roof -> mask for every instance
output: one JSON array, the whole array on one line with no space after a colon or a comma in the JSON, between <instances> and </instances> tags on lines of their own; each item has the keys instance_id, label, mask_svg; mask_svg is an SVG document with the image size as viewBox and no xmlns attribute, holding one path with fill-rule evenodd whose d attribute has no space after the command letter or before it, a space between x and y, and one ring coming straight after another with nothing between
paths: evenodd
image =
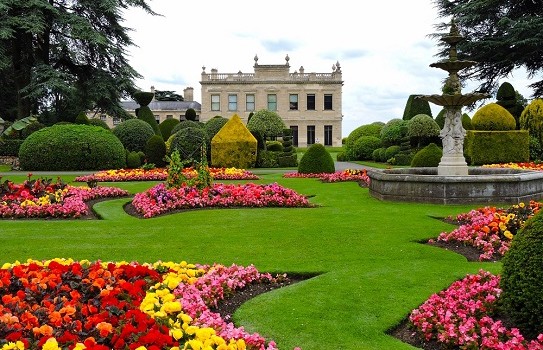
<instances>
[{"instance_id":1,"label":"roof","mask_svg":"<svg viewBox=\"0 0 543 350\"><path fill-rule=\"evenodd\" d=\"M176 111L180 110L183 111L191 108L197 111L201 111L201 104L195 101L158 101L154 100L149 104L149 108L153 111L158 111L162 110L169 111ZM126 110L134 110L141 106L136 102L131 100L129 101L121 101L121 106Z\"/></svg>"}]
</instances>

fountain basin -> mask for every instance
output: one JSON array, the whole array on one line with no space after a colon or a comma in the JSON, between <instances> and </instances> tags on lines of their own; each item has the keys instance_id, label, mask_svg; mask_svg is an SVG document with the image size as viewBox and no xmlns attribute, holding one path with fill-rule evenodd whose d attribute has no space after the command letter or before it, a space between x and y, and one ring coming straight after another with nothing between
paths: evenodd
<instances>
[{"instance_id":1,"label":"fountain basin","mask_svg":"<svg viewBox=\"0 0 543 350\"><path fill-rule=\"evenodd\" d=\"M528 202L532 200L539 200L543 198L543 172L536 171L502 168L488 168L476 167L468 169L468 175L453 176L449 175L438 175L437 167L426 168L376 169L366 171L370 179L369 191L372 196L380 200L443 204L470 204L499 203L517 204L521 202Z\"/></svg>"}]
</instances>

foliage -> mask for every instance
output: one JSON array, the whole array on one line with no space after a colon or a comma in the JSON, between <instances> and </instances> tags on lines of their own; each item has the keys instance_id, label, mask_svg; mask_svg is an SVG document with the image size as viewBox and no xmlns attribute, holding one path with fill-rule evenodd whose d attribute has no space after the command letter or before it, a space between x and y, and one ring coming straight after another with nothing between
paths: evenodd
<instances>
[{"instance_id":1,"label":"foliage","mask_svg":"<svg viewBox=\"0 0 543 350\"><path fill-rule=\"evenodd\" d=\"M266 150L274 152L283 152L283 146L281 142L276 140L274 141L267 141L266 144Z\"/></svg>"},{"instance_id":2,"label":"foliage","mask_svg":"<svg viewBox=\"0 0 543 350\"><path fill-rule=\"evenodd\" d=\"M115 169L124 167L126 163L125 151L122 143L111 132L99 127L92 126L71 124L72 125L56 125L42 129L30 135L21 146L19 152L20 166L26 170L42 170L47 171L58 170L90 170Z\"/></svg>"},{"instance_id":3,"label":"foliage","mask_svg":"<svg viewBox=\"0 0 543 350\"><path fill-rule=\"evenodd\" d=\"M407 121L401 119L395 118L387 122L383 127L380 134L383 145L388 146L395 145L399 145L407 134Z\"/></svg>"},{"instance_id":4,"label":"foliage","mask_svg":"<svg viewBox=\"0 0 543 350\"><path fill-rule=\"evenodd\" d=\"M89 125L98 126L103 128L107 130L111 130L108 124L104 121L100 119L96 118L90 118L89 121Z\"/></svg>"},{"instance_id":5,"label":"foliage","mask_svg":"<svg viewBox=\"0 0 543 350\"><path fill-rule=\"evenodd\" d=\"M330 154L322 144L312 144L303 155L300 160L298 167L298 173L306 174L311 173L335 173L335 167L333 159ZM252 118L256 117L256 115Z\"/></svg>"},{"instance_id":6,"label":"foliage","mask_svg":"<svg viewBox=\"0 0 543 350\"><path fill-rule=\"evenodd\" d=\"M360 136L354 143L351 148L346 149L349 159L354 160L368 160L372 159L372 154L374 150L379 148L383 145L380 138L373 136Z\"/></svg>"},{"instance_id":7,"label":"foliage","mask_svg":"<svg viewBox=\"0 0 543 350\"><path fill-rule=\"evenodd\" d=\"M476 90L489 93L496 89L500 79L511 75L514 70L519 67L524 67L530 77L541 76L541 71L543 67L543 43L541 38L532 34L543 32L543 8L539 1L482 1L460 0L455 1L441 0L433 0L441 18L454 18L462 31L462 35L469 39L458 43L458 49L462 54L462 59L478 62L470 69L466 70L465 74L474 80L482 82ZM543 81L540 80L530 85L534 90L533 97L539 97L543 95ZM448 58L449 45L442 45L442 49L439 55L443 58ZM443 30L447 29L448 23L442 23L438 28ZM443 34L432 34L437 38Z\"/></svg>"},{"instance_id":8,"label":"foliage","mask_svg":"<svg viewBox=\"0 0 543 350\"><path fill-rule=\"evenodd\" d=\"M264 140L267 140L268 138L281 136L285 127L284 123L280 116L275 112L262 109L255 113L247 124L247 128L252 132L257 131L261 134Z\"/></svg>"},{"instance_id":9,"label":"foliage","mask_svg":"<svg viewBox=\"0 0 543 350\"><path fill-rule=\"evenodd\" d=\"M206 149L204 145L200 150L202 154L200 157L203 161L182 160L180 153L175 149L170 156L165 158L169 163L168 172L168 176L166 180L166 188L171 189L178 189L184 187L193 187L199 190L203 190L205 188L210 188L213 184L213 176L212 178L207 162ZM196 168L196 176L188 176L183 170L187 165L196 163L195 170Z\"/></svg>"},{"instance_id":10,"label":"foliage","mask_svg":"<svg viewBox=\"0 0 543 350\"><path fill-rule=\"evenodd\" d=\"M496 96L496 103L508 110L512 114L516 121L518 130L520 127L519 120L522 113L527 104L527 102L514 88L510 83L504 82L499 86Z\"/></svg>"},{"instance_id":11,"label":"foliage","mask_svg":"<svg viewBox=\"0 0 543 350\"><path fill-rule=\"evenodd\" d=\"M105 2L99 6L93 3L78 0L74 1L61 0L53 2L32 0L24 2L2 1L0 16L0 30L2 34L2 45L0 51L0 73L11 90L19 92L5 109L17 109L17 118L23 118L35 111L46 111L55 120L62 120L75 117L80 110L99 110L113 116L126 116L119 103L121 98L129 96L135 89L134 80L141 77L129 64L125 52L133 43L128 34L129 29L122 25L123 10L131 7L140 8L150 14L155 14L144 0Z\"/></svg>"},{"instance_id":12,"label":"foliage","mask_svg":"<svg viewBox=\"0 0 543 350\"><path fill-rule=\"evenodd\" d=\"M505 255L503 261L503 270L500 284L503 290L501 301L504 309L521 331L530 338L534 338L543 332L543 296L541 292L543 288L543 249L543 215L538 213L526 222L525 227L514 237L509 250Z\"/></svg>"},{"instance_id":13,"label":"foliage","mask_svg":"<svg viewBox=\"0 0 543 350\"><path fill-rule=\"evenodd\" d=\"M278 163L279 167L294 167L298 166L297 153L293 145L292 138L292 129L288 128L283 129L282 144L282 149L283 153L278 157Z\"/></svg>"},{"instance_id":14,"label":"foliage","mask_svg":"<svg viewBox=\"0 0 543 350\"><path fill-rule=\"evenodd\" d=\"M397 155L400 151L400 146L394 145L386 148L385 151L384 161L388 161L387 160L392 158Z\"/></svg>"},{"instance_id":15,"label":"foliage","mask_svg":"<svg viewBox=\"0 0 543 350\"><path fill-rule=\"evenodd\" d=\"M166 145L164 139L158 135L154 135L147 141L144 153L145 153L147 162L153 164L158 167L164 167L166 164L165 160L166 152Z\"/></svg>"},{"instance_id":16,"label":"foliage","mask_svg":"<svg viewBox=\"0 0 543 350\"><path fill-rule=\"evenodd\" d=\"M197 116L196 111L192 108L188 108L185 112L185 119L189 121L196 121Z\"/></svg>"},{"instance_id":17,"label":"foliage","mask_svg":"<svg viewBox=\"0 0 543 350\"><path fill-rule=\"evenodd\" d=\"M154 95L155 100L160 101L184 101L184 97L178 94L173 91L166 90L166 91L155 90Z\"/></svg>"},{"instance_id":18,"label":"foliage","mask_svg":"<svg viewBox=\"0 0 543 350\"><path fill-rule=\"evenodd\" d=\"M156 135L162 136L162 134L158 124L155 118L153 113L148 106L144 106L140 108L139 107L137 114L137 119L143 120L151 126L153 130Z\"/></svg>"},{"instance_id":19,"label":"foliage","mask_svg":"<svg viewBox=\"0 0 543 350\"><path fill-rule=\"evenodd\" d=\"M524 130L528 130L530 134L535 137L539 140L540 144L543 144L543 99L534 99L524 110L521 115L519 120L520 128Z\"/></svg>"},{"instance_id":20,"label":"foliage","mask_svg":"<svg viewBox=\"0 0 543 350\"><path fill-rule=\"evenodd\" d=\"M438 114L435 119L435 121L439 126L440 129L443 129L445 122L446 109L444 108L442 108Z\"/></svg>"},{"instance_id":21,"label":"foliage","mask_svg":"<svg viewBox=\"0 0 543 350\"><path fill-rule=\"evenodd\" d=\"M496 103L489 103L476 111L472 118L471 122L473 130L486 131L499 131L516 130L516 122L513 116L504 108Z\"/></svg>"},{"instance_id":22,"label":"foliage","mask_svg":"<svg viewBox=\"0 0 543 350\"><path fill-rule=\"evenodd\" d=\"M411 162L411 167L437 167L441 160L443 154L442 149L438 147L435 143L431 143L416 153L413 158Z\"/></svg>"},{"instance_id":23,"label":"foliage","mask_svg":"<svg viewBox=\"0 0 543 350\"><path fill-rule=\"evenodd\" d=\"M135 169L140 167L142 163L141 160L140 155L137 153L139 152L131 151L129 152L128 152L126 160L127 168L131 169Z\"/></svg>"},{"instance_id":24,"label":"foliage","mask_svg":"<svg viewBox=\"0 0 543 350\"><path fill-rule=\"evenodd\" d=\"M201 156L201 146L210 144L206 131L199 127L188 127L180 130L173 135L173 137L170 148L170 152L178 151L180 153L182 161L188 161L192 160L196 162L202 161Z\"/></svg>"},{"instance_id":25,"label":"foliage","mask_svg":"<svg viewBox=\"0 0 543 350\"><path fill-rule=\"evenodd\" d=\"M359 137L364 136L371 136L380 137L381 131L385 123L381 122L375 122L370 124L366 124L358 127L349 134L345 143L345 147L350 147Z\"/></svg>"},{"instance_id":26,"label":"foliage","mask_svg":"<svg viewBox=\"0 0 543 350\"><path fill-rule=\"evenodd\" d=\"M6 139L4 140L0 140L0 156L6 156L17 157L19 152L20 147L24 140L20 139Z\"/></svg>"},{"instance_id":27,"label":"foliage","mask_svg":"<svg viewBox=\"0 0 543 350\"><path fill-rule=\"evenodd\" d=\"M530 156L529 159L533 161L538 161L542 159L543 152L543 148L538 138L537 138L532 135L530 135L529 142L529 152Z\"/></svg>"},{"instance_id":28,"label":"foliage","mask_svg":"<svg viewBox=\"0 0 543 350\"><path fill-rule=\"evenodd\" d=\"M211 162L214 167L224 167L247 168L254 167L257 160L257 141L250 132L236 113L220 130L211 141Z\"/></svg>"},{"instance_id":29,"label":"foliage","mask_svg":"<svg viewBox=\"0 0 543 350\"><path fill-rule=\"evenodd\" d=\"M436 121L432 120L434 119L428 115L424 114L419 114L408 120L407 125L407 136L408 136L417 143L418 147L425 146L424 141L434 138L439 136L440 132L440 128Z\"/></svg>"},{"instance_id":30,"label":"foliage","mask_svg":"<svg viewBox=\"0 0 543 350\"><path fill-rule=\"evenodd\" d=\"M89 125L89 119L84 111L81 111L76 117L74 121L75 124L78 124Z\"/></svg>"},{"instance_id":31,"label":"foliage","mask_svg":"<svg viewBox=\"0 0 543 350\"><path fill-rule=\"evenodd\" d=\"M529 159L529 133L525 130L497 131L479 131L471 130L467 132L464 144L464 149L466 161L472 165L477 165L516 162L527 162Z\"/></svg>"},{"instance_id":32,"label":"foliage","mask_svg":"<svg viewBox=\"0 0 543 350\"><path fill-rule=\"evenodd\" d=\"M204 124L203 124L199 122L187 120L182 120L184 121L181 121L177 124L174 127L171 131L171 135L173 135L179 131L185 128L190 128L188 127L195 128L201 128L203 129Z\"/></svg>"},{"instance_id":33,"label":"foliage","mask_svg":"<svg viewBox=\"0 0 543 350\"><path fill-rule=\"evenodd\" d=\"M420 114L424 114L432 117L432 112L430 107L429 102L421 98L418 98L419 95L410 95L407 100L402 119L405 120L409 120L415 116Z\"/></svg>"},{"instance_id":34,"label":"foliage","mask_svg":"<svg viewBox=\"0 0 543 350\"><path fill-rule=\"evenodd\" d=\"M210 139L214 139L213 138L219 131L228 121L228 119L221 116L216 116L212 118L205 122L204 127Z\"/></svg>"},{"instance_id":35,"label":"foliage","mask_svg":"<svg viewBox=\"0 0 543 350\"><path fill-rule=\"evenodd\" d=\"M465 130L472 130L473 128L471 119L469 115L465 113L463 113L462 116L462 125Z\"/></svg>"},{"instance_id":36,"label":"foliage","mask_svg":"<svg viewBox=\"0 0 543 350\"><path fill-rule=\"evenodd\" d=\"M174 127L178 125L181 122L178 120L173 118L169 118L162 121L159 125L159 127L163 140L168 140L168 138L172 135L172 131Z\"/></svg>"},{"instance_id":37,"label":"foliage","mask_svg":"<svg viewBox=\"0 0 543 350\"><path fill-rule=\"evenodd\" d=\"M10 125L9 127L5 128L1 135L0 134L0 139L6 137L7 137L17 132L19 132L26 128L33 123L37 121L37 117L32 115L27 117L17 120Z\"/></svg>"},{"instance_id":38,"label":"foliage","mask_svg":"<svg viewBox=\"0 0 543 350\"><path fill-rule=\"evenodd\" d=\"M112 129L113 134L117 137L128 151L143 151L148 140L155 134L153 128L146 122L140 119L127 119Z\"/></svg>"},{"instance_id":39,"label":"foliage","mask_svg":"<svg viewBox=\"0 0 543 350\"><path fill-rule=\"evenodd\" d=\"M154 97L154 93L152 92L136 91L132 96L135 101L141 106L139 107L145 107L149 105L152 101Z\"/></svg>"}]
</instances>

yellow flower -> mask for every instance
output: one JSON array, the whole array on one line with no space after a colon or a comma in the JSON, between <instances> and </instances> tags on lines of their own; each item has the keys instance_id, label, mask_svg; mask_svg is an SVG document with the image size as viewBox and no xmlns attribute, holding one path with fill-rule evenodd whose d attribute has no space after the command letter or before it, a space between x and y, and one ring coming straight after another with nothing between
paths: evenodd
<instances>
[{"instance_id":1,"label":"yellow flower","mask_svg":"<svg viewBox=\"0 0 543 350\"><path fill-rule=\"evenodd\" d=\"M17 343L10 342L2 346L1 350L24 350L24 343L20 341L15 342Z\"/></svg>"},{"instance_id":2,"label":"yellow flower","mask_svg":"<svg viewBox=\"0 0 543 350\"><path fill-rule=\"evenodd\" d=\"M56 339L54 338L49 338L45 343L42 348L42 350L61 350L61 349L58 345L58 343Z\"/></svg>"},{"instance_id":3,"label":"yellow flower","mask_svg":"<svg viewBox=\"0 0 543 350\"><path fill-rule=\"evenodd\" d=\"M525 206L525 205L522 201L520 204L519 202L519 207L522 208L526 207Z\"/></svg>"},{"instance_id":4,"label":"yellow flower","mask_svg":"<svg viewBox=\"0 0 543 350\"><path fill-rule=\"evenodd\" d=\"M182 330L177 328L175 329L171 329L170 331L170 335L176 340L178 340L182 338L184 334Z\"/></svg>"},{"instance_id":5,"label":"yellow flower","mask_svg":"<svg viewBox=\"0 0 543 350\"><path fill-rule=\"evenodd\" d=\"M86 346L85 345L81 343L77 343L73 349L74 350L82 350L86 349Z\"/></svg>"},{"instance_id":6,"label":"yellow flower","mask_svg":"<svg viewBox=\"0 0 543 350\"><path fill-rule=\"evenodd\" d=\"M504 233L504 236L510 240L512 240L514 236L513 235L510 231L506 230Z\"/></svg>"}]
</instances>

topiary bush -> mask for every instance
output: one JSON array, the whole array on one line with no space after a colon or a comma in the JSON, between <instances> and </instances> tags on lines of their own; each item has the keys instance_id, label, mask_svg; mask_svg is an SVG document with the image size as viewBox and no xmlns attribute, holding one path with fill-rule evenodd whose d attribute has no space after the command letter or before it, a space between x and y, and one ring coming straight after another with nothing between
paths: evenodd
<instances>
[{"instance_id":1,"label":"topiary bush","mask_svg":"<svg viewBox=\"0 0 543 350\"><path fill-rule=\"evenodd\" d=\"M102 128L107 130L111 130L111 129L108 124L104 121L100 119L96 118L90 118L89 121L89 125L98 126Z\"/></svg>"},{"instance_id":2,"label":"topiary bush","mask_svg":"<svg viewBox=\"0 0 543 350\"><path fill-rule=\"evenodd\" d=\"M232 117L211 140L211 163L217 167L233 167L245 169L245 168L254 167L257 161L257 141L250 132L237 114L234 114Z\"/></svg>"},{"instance_id":3,"label":"topiary bush","mask_svg":"<svg viewBox=\"0 0 543 350\"><path fill-rule=\"evenodd\" d=\"M372 136L362 136L355 141L351 148L350 147L347 151L349 155L352 160L368 160L372 159L372 154L374 150L380 148L382 145L381 141L378 137Z\"/></svg>"},{"instance_id":4,"label":"topiary bush","mask_svg":"<svg viewBox=\"0 0 543 350\"><path fill-rule=\"evenodd\" d=\"M199 128L203 129L203 124L195 121L185 120L183 121L182 121L176 125L174 127L171 132L172 134L170 135L173 135L179 131L185 128L190 128L188 127L195 128Z\"/></svg>"},{"instance_id":5,"label":"topiary bush","mask_svg":"<svg viewBox=\"0 0 543 350\"><path fill-rule=\"evenodd\" d=\"M445 119L446 109L444 108L442 109L441 109L437 116L436 115L435 121L439 126L440 129L443 129L445 123Z\"/></svg>"},{"instance_id":6,"label":"topiary bush","mask_svg":"<svg viewBox=\"0 0 543 350\"><path fill-rule=\"evenodd\" d=\"M144 151L147 142L155 133L152 127L146 122L140 119L128 119L119 124L112 130L114 135L117 137L128 151Z\"/></svg>"},{"instance_id":7,"label":"topiary bush","mask_svg":"<svg viewBox=\"0 0 543 350\"><path fill-rule=\"evenodd\" d=\"M465 113L463 113L462 116L462 125L465 130L472 130L473 128L471 121L471 119L469 115Z\"/></svg>"},{"instance_id":8,"label":"topiary bush","mask_svg":"<svg viewBox=\"0 0 543 350\"><path fill-rule=\"evenodd\" d=\"M542 145L543 143L543 99L534 99L524 110L521 115L519 121L520 129L527 130L529 131L529 134L537 138Z\"/></svg>"},{"instance_id":9,"label":"topiary bush","mask_svg":"<svg viewBox=\"0 0 543 350\"><path fill-rule=\"evenodd\" d=\"M205 129L209 137L211 140L228 121L228 119L221 116L215 116L207 121L204 125L204 129Z\"/></svg>"},{"instance_id":10,"label":"topiary bush","mask_svg":"<svg viewBox=\"0 0 543 350\"><path fill-rule=\"evenodd\" d=\"M380 137L382 142L384 146L399 145L401 144L402 140L406 137L407 133L407 121L400 119L395 118L387 122L383 127L381 131Z\"/></svg>"},{"instance_id":11,"label":"topiary bush","mask_svg":"<svg viewBox=\"0 0 543 350\"><path fill-rule=\"evenodd\" d=\"M166 119L159 124L159 127L163 140L168 140L168 138L172 135L172 131L180 122L179 120L172 118L168 119Z\"/></svg>"},{"instance_id":12,"label":"topiary bush","mask_svg":"<svg viewBox=\"0 0 543 350\"><path fill-rule=\"evenodd\" d=\"M521 127L519 121L522 111L524 110L526 101L523 97L519 95L512 85L508 82L503 82L498 89L496 97L496 103L508 110L512 114L515 119L517 123L517 128Z\"/></svg>"},{"instance_id":13,"label":"topiary bush","mask_svg":"<svg viewBox=\"0 0 543 350\"><path fill-rule=\"evenodd\" d=\"M405 120L409 120L415 116L421 114L425 114L431 117L432 116L432 112L430 107L429 102L421 98L418 98L419 95L410 95L407 100L402 119Z\"/></svg>"},{"instance_id":14,"label":"topiary bush","mask_svg":"<svg viewBox=\"0 0 543 350\"><path fill-rule=\"evenodd\" d=\"M183 128L174 134L171 142L170 153L171 153L177 150L179 153L182 161L187 161L202 162L202 147L206 147L206 152L210 143L207 135L204 129L199 127L186 127L188 128Z\"/></svg>"},{"instance_id":15,"label":"topiary bush","mask_svg":"<svg viewBox=\"0 0 543 350\"><path fill-rule=\"evenodd\" d=\"M283 129L286 127L283 121L279 115L275 112L262 109L256 112L252 117L247 124L247 128L251 131L258 131L262 136L265 140L271 137L279 137L283 134Z\"/></svg>"},{"instance_id":16,"label":"topiary bush","mask_svg":"<svg viewBox=\"0 0 543 350\"><path fill-rule=\"evenodd\" d=\"M166 164L165 158L166 154L166 145L164 140L161 136L157 135L153 135L147 142L145 149L145 154L148 164L151 163L158 167L164 167Z\"/></svg>"},{"instance_id":17,"label":"topiary bush","mask_svg":"<svg viewBox=\"0 0 543 350\"><path fill-rule=\"evenodd\" d=\"M87 116L85 112L80 112L76 117L74 121L75 124L80 124L89 125L89 119Z\"/></svg>"},{"instance_id":18,"label":"topiary bush","mask_svg":"<svg viewBox=\"0 0 543 350\"><path fill-rule=\"evenodd\" d=\"M543 224L543 212L540 212L525 222L525 227L514 236L509 250L502 260L503 265L500 283L502 290L500 298L500 305L526 338L533 339L543 332Z\"/></svg>"},{"instance_id":19,"label":"topiary bush","mask_svg":"<svg viewBox=\"0 0 543 350\"><path fill-rule=\"evenodd\" d=\"M441 160L443 154L442 149L438 147L435 143L431 143L416 153L413 158L411 162L411 167L437 167Z\"/></svg>"},{"instance_id":20,"label":"topiary bush","mask_svg":"<svg viewBox=\"0 0 543 350\"><path fill-rule=\"evenodd\" d=\"M439 126L429 115L423 114L419 114L407 121L407 136L419 147L425 146L427 140L431 140L439 136L440 130L441 130Z\"/></svg>"},{"instance_id":21,"label":"topiary bush","mask_svg":"<svg viewBox=\"0 0 543 350\"><path fill-rule=\"evenodd\" d=\"M188 121L196 121L197 115L196 111L192 108L188 108L185 113L185 119Z\"/></svg>"},{"instance_id":22,"label":"topiary bush","mask_svg":"<svg viewBox=\"0 0 543 350\"><path fill-rule=\"evenodd\" d=\"M27 137L33 133L46 127L46 125L40 122L36 121L34 121L21 130L20 131L20 135L22 139L26 139Z\"/></svg>"},{"instance_id":23,"label":"topiary bush","mask_svg":"<svg viewBox=\"0 0 543 350\"><path fill-rule=\"evenodd\" d=\"M374 122L374 123L362 125L353 130L349 135L345 143L347 146L351 146L359 137L364 136L372 136L379 137L382 129L385 123L381 122Z\"/></svg>"},{"instance_id":24,"label":"topiary bush","mask_svg":"<svg viewBox=\"0 0 543 350\"><path fill-rule=\"evenodd\" d=\"M162 136L160 129L156 120L153 113L148 106L144 106L140 108L139 109L137 113L137 119L144 121L149 124L152 128L155 134L158 135Z\"/></svg>"},{"instance_id":25,"label":"topiary bush","mask_svg":"<svg viewBox=\"0 0 543 350\"><path fill-rule=\"evenodd\" d=\"M542 159L543 152L543 148L541 144L537 138L531 135L530 134L529 143L529 156L531 161L538 161Z\"/></svg>"},{"instance_id":26,"label":"topiary bush","mask_svg":"<svg viewBox=\"0 0 543 350\"><path fill-rule=\"evenodd\" d=\"M25 170L58 171L115 169L126 167L126 154L122 143L111 132L95 126L71 124L56 125L39 130L30 135L22 144L19 151L20 166Z\"/></svg>"},{"instance_id":27,"label":"topiary bush","mask_svg":"<svg viewBox=\"0 0 543 350\"><path fill-rule=\"evenodd\" d=\"M141 165L142 164L140 156L138 152L132 151L127 154L126 165L127 163L127 168L132 169L139 168Z\"/></svg>"},{"instance_id":28,"label":"topiary bush","mask_svg":"<svg viewBox=\"0 0 543 350\"><path fill-rule=\"evenodd\" d=\"M303 155L299 162L298 169L298 173L306 174L317 173L335 173L335 168L334 161L332 157L322 144L312 144L308 149Z\"/></svg>"},{"instance_id":29,"label":"topiary bush","mask_svg":"<svg viewBox=\"0 0 543 350\"><path fill-rule=\"evenodd\" d=\"M394 145L393 146L389 146L389 147L385 149L385 161L386 161L392 158L397 155L400 151L401 150L400 146Z\"/></svg>"},{"instance_id":30,"label":"topiary bush","mask_svg":"<svg viewBox=\"0 0 543 350\"><path fill-rule=\"evenodd\" d=\"M514 117L504 108L496 103L489 103L478 110L473 116L471 122L473 130L488 131L501 131L516 130L516 122Z\"/></svg>"},{"instance_id":31,"label":"topiary bush","mask_svg":"<svg viewBox=\"0 0 543 350\"><path fill-rule=\"evenodd\" d=\"M145 107L143 106L148 106L151 101L152 101L154 97L154 93L152 92L148 92L138 91L133 94L133 98L140 106Z\"/></svg>"},{"instance_id":32,"label":"topiary bush","mask_svg":"<svg viewBox=\"0 0 543 350\"><path fill-rule=\"evenodd\" d=\"M283 146L281 142L279 141L267 141L266 144L266 150L273 152L283 152Z\"/></svg>"}]
</instances>

